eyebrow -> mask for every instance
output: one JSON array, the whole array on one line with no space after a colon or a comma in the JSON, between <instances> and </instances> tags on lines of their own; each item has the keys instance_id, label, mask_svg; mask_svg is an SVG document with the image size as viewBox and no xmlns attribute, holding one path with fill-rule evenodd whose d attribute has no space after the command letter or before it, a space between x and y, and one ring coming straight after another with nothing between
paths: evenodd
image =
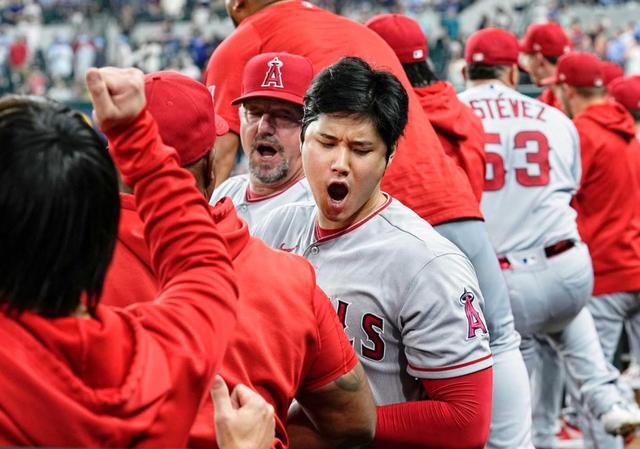
<instances>
[{"instance_id":1,"label":"eyebrow","mask_svg":"<svg viewBox=\"0 0 640 449\"><path fill-rule=\"evenodd\" d=\"M372 142L364 140L365 141L350 141L349 145L352 146L364 147L369 148L375 146ZM332 135L321 132L319 132L318 135L323 138L334 141L338 140L338 138Z\"/></svg>"}]
</instances>

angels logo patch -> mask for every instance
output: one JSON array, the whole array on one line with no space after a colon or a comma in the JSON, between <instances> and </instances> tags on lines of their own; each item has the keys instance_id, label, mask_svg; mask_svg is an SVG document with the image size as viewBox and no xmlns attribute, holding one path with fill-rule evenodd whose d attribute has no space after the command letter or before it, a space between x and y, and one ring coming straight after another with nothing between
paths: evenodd
<instances>
[{"instance_id":1,"label":"angels logo patch","mask_svg":"<svg viewBox=\"0 0 640 449\"><path fill-rule=\"evenodd\" d=\"M271 60L267 63L268 69L266 73L263 81L261 87L265 87L283 88L282 72L281 69L283 67L283 63L276 56Z\"/></svg>"},{"instance_id":2,"label":"angels logo patch","mask_svg":"<svg viewBox=\"0 0 640 449\"><path fill-rule=\"evenodd\" d=\"M473 293L465 289L459 299L460 303L465 309L465 313L467 320L468 330L467 335L467 339L475 338L478 330L479 330L485 334L488 334L486 326L480 314L473 304L475 297Z\"/></svg>"}]
</instances>

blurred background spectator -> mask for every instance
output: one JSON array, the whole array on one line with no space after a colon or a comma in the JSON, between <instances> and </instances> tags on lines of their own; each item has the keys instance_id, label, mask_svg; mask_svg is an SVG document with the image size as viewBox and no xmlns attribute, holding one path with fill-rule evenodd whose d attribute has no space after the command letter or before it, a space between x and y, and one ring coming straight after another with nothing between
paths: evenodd
<instances>
[{"instance_id":1,"label":"blurred background spectator","mask_svg":"<svg viewBox=\"0 0 640 449\"><path fill-rule=\"evenodd\" d=\"M198 80L211 53L233 29L224 9L224 0L0 0L0 94L10 92L45 94L62 101L87 101L82 81L87 68L94 65L136 66L147 72L167 69L179 71ZM477 29L489 26L502 27L521 35L528 24L548 20L556 20L566 29L576 49L592 52L621 66L627 74L640 73L640 25L629 18L640 17L640 5L635 1L605 0L570 1L559 0L311 0L316 4L362 22L381 12L398 12L410 15L419 21L428 37L431 67L440 78L449 80L458 88L462 88L463 44L467 36Z\"/></svg>"}]
</instances>

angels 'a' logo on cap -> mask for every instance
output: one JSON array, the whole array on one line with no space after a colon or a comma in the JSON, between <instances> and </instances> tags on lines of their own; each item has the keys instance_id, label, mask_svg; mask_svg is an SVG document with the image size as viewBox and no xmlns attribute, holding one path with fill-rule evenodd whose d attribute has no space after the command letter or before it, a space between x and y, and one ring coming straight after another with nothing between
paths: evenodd
<instances>
[{"instance_id":1,"label":"angels 'a' logo on cap","mask_svg":"<svg viewBox=\"0 0 640 449\"><path fill-rule=\"evenodd\" d=\"M271 60L267 63L268 67L265 77L262 83L261 87L265 87L283 88L282 72L281 69L283 65L283 62L279 60L277 56Z\"/></svg>"}]
</instances>

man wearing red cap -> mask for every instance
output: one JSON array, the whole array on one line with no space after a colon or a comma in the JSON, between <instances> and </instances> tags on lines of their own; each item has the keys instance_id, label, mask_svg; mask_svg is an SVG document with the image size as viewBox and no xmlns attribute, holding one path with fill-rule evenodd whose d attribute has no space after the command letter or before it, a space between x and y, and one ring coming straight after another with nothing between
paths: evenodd
<instances>
[{"instance_id":1,"label":"man wearing red cap","mask_svg":"<svg viewBox=\"0 0 640 449\"><path fill-rule=\"evenodd\" d=\"M619 65L613 62L607 61L602 61L601 63L602 67L603 79L605 87L609 88L608 87L611 83L617 79L624 77L624 72L623 68Z\"/></svg>"},{"instance_id":2,"label":"man wearing red cap","mask_svg":"<svg viewBox=\"0 0 640 449\"><path fill-rule=\"evenodd\" d=\"M394 50L445 150L465 171L480 201L485 180L484 135L482 123L469 107L459 100L451 84L438 80L426 64L427 54L426 38L417 21L399 14L386 14L373 17L366 25L380 35ZM493 340L491 344L494 360L494 384L491 427L487 448L531 448L531 410L529 397L527 393L529 386L527 374L523 359L517 347L504 347ZM495 265L489 284L505 284L502 275L495 263L495 253L488 241L483 250L470 255L479 277L486 277L488 268ZM483 286L484 295L493 291ZM483 254L486 259L482 260L477 254ZM487 315L487 319L491 321L493 316Z\"/></svg>"},{"instance_id":3,"label":"man wearing red cap","mask_svg":"<svg viewBox=\"0 0 640 449\"><path fill-rule=\"evenodd\" d=\"M242 147L248 160L249 174L232 177L216 188L211 199L211 205L226 196L230 197L242 218L248 223L250 229L275 207L295 202L311 200L311 194L303 172L300 154L300 134L304 93L313 78L313 66L307 58L286 53L266 53L254 57L246 65L243 76L241 96L231 103L240 105L240 132Z\"/></svg>"},{"instance_id":4,"label":"man wearing red cap","mask_svg":"<svg viewBox=\"0 0 640 449\"><path fill-rule=\"evenodd\" d=\"M625 408L626 404L613 383L617 377L609 372L590 314L584 308L592 288L591 264L587 247L580 240L574 212L570 205L573 193L578 189L580 177L580 153L577 132L567 117L558 110L521 94L514 89L518 82L518 43L514 34L495 28L488 28L475 33L469 38L465 52L465 74L471 86L459 96L482 118L486 134L488 170L482 202L482 210L509 289L516 327L522 336L522 352L530 372L534 370L536 363L535 338L546 339L559 351L573 379L582 390L584 403L594 415L600 417L610 433L628 432L627 426L636 426L640 416Z\"/></svg>"},{"instance_id":5,"label":"man wearing red cap","mask_svg":"<svg viewBox=\"0 0 640 449\"><path fill-rule=\"evenodd\" d=\"M522 62L523 68L527 71L534 82L540 87L542 80L553 75L558 58L571 50L571 41L559 24L552 22L547 23L533 24L529 26L521 43L520 49L523 54ZM538 98L542 102L560 109L562 107L552 87L546 87Z\"/></svg>"},{"instance_id":6,"label":"man wearing red cap","mask_svg":"<svg viewBox=\"0 0 640 449\"><path fill-rule=\"evenodd\" d=\"M633 118L623 106L607 98L601 60L593 55L585 53L571 53L559 59L555 76L546 81L559 87L560 98L568 115L573 119L580 136L583 178L573 204L578 214L578 226L581 234L588 246L593 262L595 283L588 306L594 318L604 353L609 361L613 358L624 321L636 312L640 288L640 211L637 206L640 202L640 192L636 173L637 161L635 141L636 132Z\"/></svg>"},{"instance_id":7,"label":"man wearing red cap","mask_svg":"<svg viewBox=\"0 0 640 449\"><path fill-rule=\"evenodd\" d=\"M238 279L239 294L238 321L220 368L220 374L231 387L241 383L257 391L274 407L276 414L276 436L272 448L288 447L286 428L288 410L294 396L303 407L310 404L309 415L318 428L338 443L365 443L372 437L375 412L373 401L363 370L347 340L327 297L316 285L313 268L301 258L269 249L260 241L249 236L247 225L238 217L231 201L227 197L210 208L210 213L228 247ZM156 118L164 142L176 149L182 165L191 172L200 191L205 195L207 177L201 176L219 132L225 128L225 122L214 113L211 93L201 84L175 72L156 72L145 76L145 89L150 113ZM116 254L106 279L103 302L121 306L153 300L156 288L156 277L150 269L150 254L142 236L142 224L134 209L125 214L120 226ZM191 431L190 448L215 447L212 401L207 395ZM122 210L127 212L127 203L135 204L135 199L126 193L121 193ZM127 291L124 299L114 296ZM136 286L135 280L145 279Z\"/></svg>"}]
</instances>

